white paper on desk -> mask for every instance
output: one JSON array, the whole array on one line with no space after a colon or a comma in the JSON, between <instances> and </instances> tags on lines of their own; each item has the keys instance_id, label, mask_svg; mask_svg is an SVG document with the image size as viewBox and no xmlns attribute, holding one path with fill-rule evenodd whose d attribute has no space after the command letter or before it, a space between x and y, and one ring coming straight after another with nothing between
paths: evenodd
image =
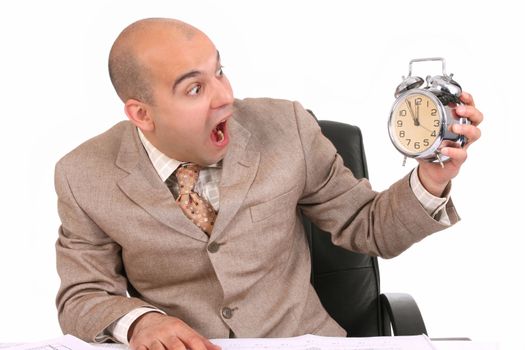
<instances>
[{"instance_id":1,"label":"white paper on desk","mask_svg":"<svg viewBox=\"0 0 525 350\"><path fill-rule=\"evenodd\" d=\"M285 349L294 350L435 350L428 337L424 335L416 336L376 337L359 338L329 337L310 335L287 338L245 338L223 339L211 339L212 343L221 346L222 350L253 350L257 349L266 350L281 350Z\"/></svg>"},{"instance_id":2,"label":"white paper on desk","mask_svg":"<svg viewBox=\"0 0 525 350\"><path fill-rule=\"evenodd\" d=\"M55 339L38 342L27 343L14 345L0 344L0 348L3 350L96 350L96 348L89 344L71 335L66 335Z\"/></svg>"}]
</instances>

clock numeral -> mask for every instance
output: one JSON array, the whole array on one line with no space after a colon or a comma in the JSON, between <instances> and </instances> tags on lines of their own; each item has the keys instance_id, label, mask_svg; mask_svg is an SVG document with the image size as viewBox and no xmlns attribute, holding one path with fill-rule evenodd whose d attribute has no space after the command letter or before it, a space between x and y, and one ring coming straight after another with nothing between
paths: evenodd
<instances>
[{"instance_id":1,"label":"clock numeral","mask_svg":"<svg viewBox=\"0 0 525 350\"><path fill-rule=\"evenodd\" d=\"M406 139L407 141L407 146L409 146L411 142L411 139Z\"/></svg>"},{"instance_id":2,"label":"clock numeral","mask_svg":"<svg viewBox=\"0 0 525 350\"><path fill-rule=\"evenodd\" d=\"M436 116L437 114L437 110L435 109L431 109L431 116Z\"/></svg>"},{"instance_id":3,"label":"clock numeral","mask_svg":"<svg viewBox=\"0 0 525 350\"><path fill-rule=\"evenodd\" d=\"M420 149L420 142L414 142L414 148L416 149Z\"/></svg>"},{"instance_id":4,"label":"clock numeral","mask_svg":"<svg viewBox=\"0 0 525 350\"><path fill-rule=\"evenodd\" d=\"M415 99L415 105L421 105L422 103L422 98L419 97Z\"/></svg>"},{"instance_id":5,"label":"clock numeral","mask_svg":"<svg viewBox=\"0 0 525 350\"><path fill-rule=\"evenodd\" d=\"M429 140L428 139L424 139L423 141L423 145L426 147L429 146Z\"/></svg>"},{"instance_id":6,"label":"clock numeral","mask_svg":"<svg viewBox=\"0 0 525 350\"><path fill-rule=\"evenodd\" d=\"M436 131L434 131L436 130L432 131L431 136L434 137L436 136Z\"/></svg>"},{"instance_id":7,"label":"clock numeral","mask_svg":"<svg viewBox=\"0 0 525 350\"><path fill-rule=\"evenodd\" d=\"M401 120L397 120L397 122L396 122L398 127L402 127L403 125L403 121Z\"/></svg>"},{"instance_id":8,"label":"clock numeral","mask_svg":"<svg viewBox=\"0 0 525 350\"><path fill-rule=\"evenodd\" d=\"M400 137L403 138L405 137L405 131L400 131L399 134Z\"/></svg>"},{"instance_id":9,"label":"clock numeral","mask_svg":"<svg viewBox=\"0 0 525 350\"><path fill-rule=\"evenodd\" d=\"M440 120L434 120L434 127L438 127L440 124Z\"/></svg>"},{"instance_id":10,"label":"clock numeral","mask_svg":"<svg viewBox=\"0 0 525 350\"><path fill-rule=\"evenodd\" d=\"M405 116L407 115L407 111L404 109L403 109L399 111L399 115L401 116Z\"/></svg>"}]
</instances>

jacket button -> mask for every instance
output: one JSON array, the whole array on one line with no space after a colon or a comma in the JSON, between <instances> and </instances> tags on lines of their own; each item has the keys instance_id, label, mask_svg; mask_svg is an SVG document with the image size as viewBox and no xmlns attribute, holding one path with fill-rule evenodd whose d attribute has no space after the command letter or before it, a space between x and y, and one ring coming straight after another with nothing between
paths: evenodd
<instances>
[{"instance_id":1,"label":"jacket button","mask_svg":"<svg viewBox=\"0 0 525 350\"><path fill-rule=\"evenodd\" d=\"M232 309L228 307L224 307L221 312L223 317L226 319L231 319L233 315L233 311Z\"/></svg>"},{"instance_id":2,"label":"jacket button","mask_svg":"<svg viewBox=\"0 0 525 350\"><path fill-rule=\"evenodd\" d=\"M215 241L211 243L210 243L207 248L210 253L216 253L219 249L220 245L216 242Z\"/></svg>"}]
</instances>

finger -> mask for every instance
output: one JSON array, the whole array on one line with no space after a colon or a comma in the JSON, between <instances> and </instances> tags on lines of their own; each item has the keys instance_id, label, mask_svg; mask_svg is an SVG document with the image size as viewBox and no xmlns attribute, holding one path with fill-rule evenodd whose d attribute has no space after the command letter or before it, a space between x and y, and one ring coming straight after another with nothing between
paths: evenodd
<instances>
[{"instance_id":1,"label":"finger","mask_svg":"<svg viewBox=\"0 0 525 350\"><path fill-rule=\"evenodd\" d=\"M212 343L212 342L205 338L204 341L205 345L207 350L221 350L221 347L217 345Z\"/></svg>"},{"instance_id":2,"label":"finger","mask_svg":"<svg viewBox=\"0 0 525 350\"><path fill-rule=\"evenodd\" d=\"M182 340L184 343L187 349L196 350L207 350L207 348L205 344L204 343L204 338L202 337L197 334L194 335L189 337Z\"/></svg>"},{"instance_id":3,"label":"finger","mask_svg":"<svg viewBox=\"0 0 525 350\"><path fill-rule=\"evenodd\" d=\"M476 126L480 124L483 120L484 116L483 115L479 110L472 106L465 105L461 105L456 108L456 113L458 116L468 118L473 125Z\"/></svg>"},{"instance_id":4,"label":"finger","mask_svg":"<svg viewBox=\"0 0 525 350\"><path fill-rule=\"evenodd\" d=\"M468 125L456 124L452 126L452 131L457 134L462 135L466 137L468 141L467 145L469 145L473 143L478 140L481 136L481 130L473 125Z\"/></svg>"},{"instance_id":5,"label":"finger","mask_svg":"<svg viewBox=\"0 0 525 350\"><path fill-rule=\"evenodd\" d=\"M450 162L455 166L459 168L466 160L467 158L467 153L465 149L463 148L445 147L443 148L442 148L440 152L444 155L450 158Z\"/></svg>"},{"instance_id":6,"label":"finger","mask_svg":"<svg viewBox=\"0 0 525 350\"><path fill-rule=\"evenodd\" d=\"M466 92L462 92L461 96L460 94L460 99L464 104L475 107L475 103L473 98L472 95Z\"/></svg>"},{"instance_id":7,"label":"finger","mask_svg":"<svg viewBox=\"0 0 525 350\"><path fill-rule=\"evenodd\" d=\"M148 343L144 341L138 340L140 341L130 341L129 344L129 348L132 350L151 350L146 344L152 343L150 342Z\"/></svg>"},{"instance_id":8,"label":"finger","mask_svg":"<svg viewBox=\"0 0 525 350\"><path fill-rule=\"evenodd\" d=\"M177 329L177 333L178 339L180 339L188 349L195 350L201 350L214 349L208 346L213 346L206 338L202 336L186 324L183 322L179 322Z\"/></svg>"},{"instance_id":9,"label":"finger","mask_svg":"<svg viewBox=\"0 0 525 350\"><path fill-rule=\"evenodd\" d=\"M149 350L165 350L165 347L162 342L158 339L154 339L152 343L149 346Z\"/></svg>"},{"instance_id":10,"label":"finger","mask_svg":"<svg viewBox=\"0 0 525 350\"><path fill-rule=\"evenodd\" d=\"M204 345L204 349L209 350L221 350L221 347L217 345L214 344L206 338L201 336L200 337L199 341ZM193 349L192 347L191 349Z\"/></svg>"},{"instance_id":11,"label":"finger","mask_svg":"<svg viewBox=\"0 0 525 350\"><path fill-rule=\"evenodd\" d=\"M179 338L179 337L175 335L170 335L172 336L167 337L163 342L165 348L169 350L186 350L186 345ZM191 348L190 348L190 349L194 350Z\"/></svg>"}]
</instances>

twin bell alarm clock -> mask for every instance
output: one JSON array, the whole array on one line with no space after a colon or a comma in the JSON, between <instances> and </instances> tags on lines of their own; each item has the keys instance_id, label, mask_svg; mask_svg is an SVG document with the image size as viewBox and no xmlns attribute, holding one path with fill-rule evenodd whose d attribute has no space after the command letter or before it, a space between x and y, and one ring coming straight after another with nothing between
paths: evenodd
<instances>
[{"instance_id":1,"label":"twin bell alarm clock","mask_svg":"<svg viewBox=\"0 0 525 350\"><path fill-rule=\"evenodd\" d=\"M414 59L409 62L409 72L395 91L395 101L391 109L388 125L390 139L399 152L405 156L403 166L407 157L427 160L433 162L438 162L444 167L443 163L449 158L439 152L443 146L452 147L462 147L467 142L466 137L454 133L450 130L453 124L470 124L469 119L458 117L455 112L455 108L462 103L459 98L462 91L461 86L451 78L453 74L448 75L445 70L445 58L423 58L421 59ZM442 75L428 76L424 79L418 76L412 76L412 66L414 62L441 61L442 65Z\"/></svg>"}]
</instances>

